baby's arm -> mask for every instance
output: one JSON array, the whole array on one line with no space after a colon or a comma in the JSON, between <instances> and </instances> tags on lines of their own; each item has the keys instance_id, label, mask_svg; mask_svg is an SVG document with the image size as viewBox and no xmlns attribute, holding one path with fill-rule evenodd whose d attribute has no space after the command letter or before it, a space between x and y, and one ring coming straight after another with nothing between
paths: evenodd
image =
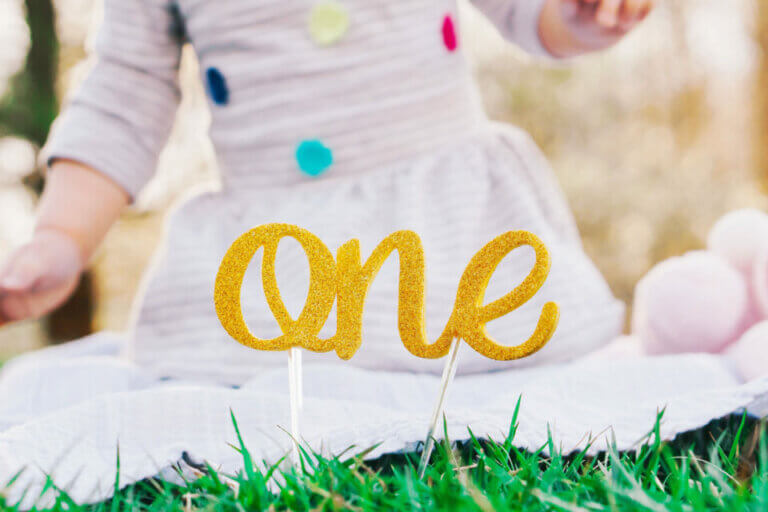
<instances>
[{"instance_id":1,"label":"baby's arm","mask_svg":"<svg viewBox=\"0 0 768 512\"><path fill-rule=\"evenodd\" d=\"M471 0L493 22L504 36L532 54L552 56L558 58L570 57L607 48L616 43L649 14L653 7L654 0Z\"/></svg>"},{"instance_id":2,"label":"baby's arm","mask_svg":"<svg viewBox=\"0 0 768 512\"><path fill-rule=\"evenodd\" d=\"M85 265L109 229L130 199L125 191L105 176L77 162L60 160L53 165L39 208L35 231L31 241L14 252L0 271L0 323L32 317L38 317L58 307L74 290Z\"/></svg>"},{"instance_id":3,"label":"baby's arm","mask_svg":"<svg viewBox=\"0 0 768 512\"><path fill-rule=\"evenodd\" d=\"M74 289L81 273L94 251L127 203L134 197L154 173L157 159L172 125L179 98L177 78L181 47L178 15L171 7L171 0L105 0L104 18L96 46L97 63L54 127L45 152L51 165L32 240L12 254L8 261L0 267L0 323L44 315L65 301Z\"/></svg>"}]
</instances>

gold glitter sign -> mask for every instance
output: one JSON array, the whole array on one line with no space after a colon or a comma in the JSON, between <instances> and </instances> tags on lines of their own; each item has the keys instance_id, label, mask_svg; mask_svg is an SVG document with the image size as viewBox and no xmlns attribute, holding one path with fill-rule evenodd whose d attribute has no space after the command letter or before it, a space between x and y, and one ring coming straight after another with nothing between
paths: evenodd
<instances>
[{"instance_id":1,"label":"gold glitter sign","mask_svg":"<svg viewBox=\"0 0 768 512\"><path fill-rule=\"evenodd\" d=\"M434 359L448 355L419 467L419 475L423 477L434 443L433 435L444 410L448 390L456 371L461 339L487 358L504 361L524 358L541 349L553 335L559 319L559 307L551 301L545 304L533 333L528 340L518 346L504 346L495 342L486 332L486 324L513 311L528 301L538 292L548 276L550 265L549 253L539 238L527 231L511 231L499 236L487 244L471 259L460 280L452 314L440 337L433 344L427 339L425 321L425 256L420 238L412 231L398 231L386 237L363 264L358 240L350 240L339 248L335 258L326 245L312 233L295 225L274 223L256 227L238 238L224 256L216 279L214 295L216 311L224 328L239 343L258 350L287 351L293 461L298 462L301 456L298 446L300 439L299 420L302 404L301 348L317 352L335 351L341 359L351 359L361 345L364 302L371 284L386 260L397 250L399 259L398 326L401 341L409 352L418 357ZM286 236L295 239L306 253L310 267L309 291L303 308L296 319L291 317L280 296L275 269L278 245ZM270 339L259 339L251 333L243 317L241 295L245 274L253 257L263 247L262 282L267 303L282 332L280 336ZM487 305L483 305L485 291L494 272L505 256L521 246L530 246L535 252L535 263L526 278L509 293ZM332 310L336 301L337 333L329 339L318 337Z\"/></svg>"},{"instance_id":2,"label":"gold glitter sign","mask_svg":"<svg viewBox=\"0 0 768 512\"><path fill-rule=\"evenodd\" d=\"M350 240L339 248L335 259L325 244L309 231L293 225L273 223L257 227L244 234L233 243L222 261L215 284L215 307L223 327L238 342L254 349L280 351L299 347L316 352L335 351L341 359L350 359L361 346L363 309L367 291L384 262L394 251L398 252L400 266L398 308L398 327L401 340L407 350L417 357L434 359L447 355L454 340L463 340L479 353L489 358L504 361L527 357L542 348L554 334L559 318L558 306L551 302L545 304L534 332L528 340L517 346L499 345L486 332L486 323L510 313L531 299L545 282L550 268L550 259L547 249L538 237L526 231L511 231L501 235L486 245L471 259L460 280L453 311L443 332L434 343L428 342L425 325L425 258L420 238L412 231L398 231L385 238L362 264L359 240ZM309 291L304 307L295 320L289 314L280 296L275 271L275 262L278 244L285 236L295 239L307 254L310 271ZM262 280L267 303L283 334L273 339L259 339L251 333L243 316L240 297L245 273L253 257L260 248L264 248L262 264ZM509 293L487 305L483 305L484 294L493 273L505 256L520 246L530 246L535 250L536 261L527 277ZM318 335L330 314L335 300L337 304L337 332L331 338L321 339Z\"/></svg>"}]
</instances>

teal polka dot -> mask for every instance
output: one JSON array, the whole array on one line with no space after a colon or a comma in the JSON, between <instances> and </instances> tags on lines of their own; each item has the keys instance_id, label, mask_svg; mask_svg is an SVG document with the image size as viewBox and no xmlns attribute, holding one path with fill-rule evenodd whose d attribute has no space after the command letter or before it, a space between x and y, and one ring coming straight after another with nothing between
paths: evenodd
<instances>
[{"instance_id":1,"label":"teal polka dot","mask_svg":"<svg viewBox=\"0 0 768 512\"><path fill-rule=\"evenodd\" d=\"M295 156L299 167L306 174L312 176L318 176L326 171L333 164L333 155L331 150L318 140L303 140L297 147Z\"/></svg>"}]
</instances>

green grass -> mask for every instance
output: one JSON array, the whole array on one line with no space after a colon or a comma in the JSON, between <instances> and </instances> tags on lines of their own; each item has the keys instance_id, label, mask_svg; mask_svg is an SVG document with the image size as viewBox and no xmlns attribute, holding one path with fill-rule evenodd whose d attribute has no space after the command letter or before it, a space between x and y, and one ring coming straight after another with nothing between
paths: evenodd
<instances>
[{"instance_id":1,"label":"green grass","mask_svg":"<svg viewBox=\"0 0 768 512\"><path fill-rule=\"evenodd\" d=\"M336 510L367 511L381 510L554 511L710 511L768 511L768 442L764 423L741 416L732 416L714 422L700 430L680 436L670 444L658 439L658 422L637 451L622 454L610 449L595 458L579 453L563 456L551 441L536 452L519 451L514 444L516 425L515 417L506 440L472 440L465 443L442 443L437 446L424 481L416 477L417 454L397 455L364 462L359 453L326 458L304 451L300 468L284 469L286 464L266 465L253 461L242 445L235 447L243 456L244 470L236 475L222 475L209 467L204 475L181 486L156 479L145 480L119 491L114 499L92 506L78 507L62 492L52 510L114 512L127 510L152 512L189 511L329 511ZM0 511L13 511L15 507L0 500Z\"/></svg>"}]
</instances>

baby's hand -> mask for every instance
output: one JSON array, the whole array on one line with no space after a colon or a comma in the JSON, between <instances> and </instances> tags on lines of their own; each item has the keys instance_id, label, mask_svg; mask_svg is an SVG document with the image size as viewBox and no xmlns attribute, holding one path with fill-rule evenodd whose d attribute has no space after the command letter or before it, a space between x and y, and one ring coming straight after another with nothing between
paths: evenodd
<instances>
[{"instance_id":1,"label":"baby's hand","mask_svg":"<svg viewBox=\"0 0 768 512\"><path fill-rule=\"evenodd\" d=\"M7 322L40 317L52 311L65 302L75 289L84 267L84 257L80 246L74 239L63 232L53 229L45 229L37 232L29 243L14 251L0 272L0 326Z\"/></svg>"},{"instance_id":2,"label":"baby's hand","mask_svg":"<svg viewBox=\"0 0 768 512\"><path fill-rule=\"evenodd\" d=\"M566 13L577 19L577 24L585 28L594 30L597 26L607 29L613 29L617 28L623 31L627 31L643 20L652 11L654 4L654 0L563 0Z\"/></svg>"},{"instance_id":3,"label":"baby's hand","mask_svg":"<svg viewBox=\"0 0 768 512\"><path fill-rule=\"evenodd\" d=\"M556 55L567 56L608 48L616 43L633 28L647 17L654 7L655 0L548 0L541 23L541 34L546 46Z\"/></svg>"}]
</instances>

